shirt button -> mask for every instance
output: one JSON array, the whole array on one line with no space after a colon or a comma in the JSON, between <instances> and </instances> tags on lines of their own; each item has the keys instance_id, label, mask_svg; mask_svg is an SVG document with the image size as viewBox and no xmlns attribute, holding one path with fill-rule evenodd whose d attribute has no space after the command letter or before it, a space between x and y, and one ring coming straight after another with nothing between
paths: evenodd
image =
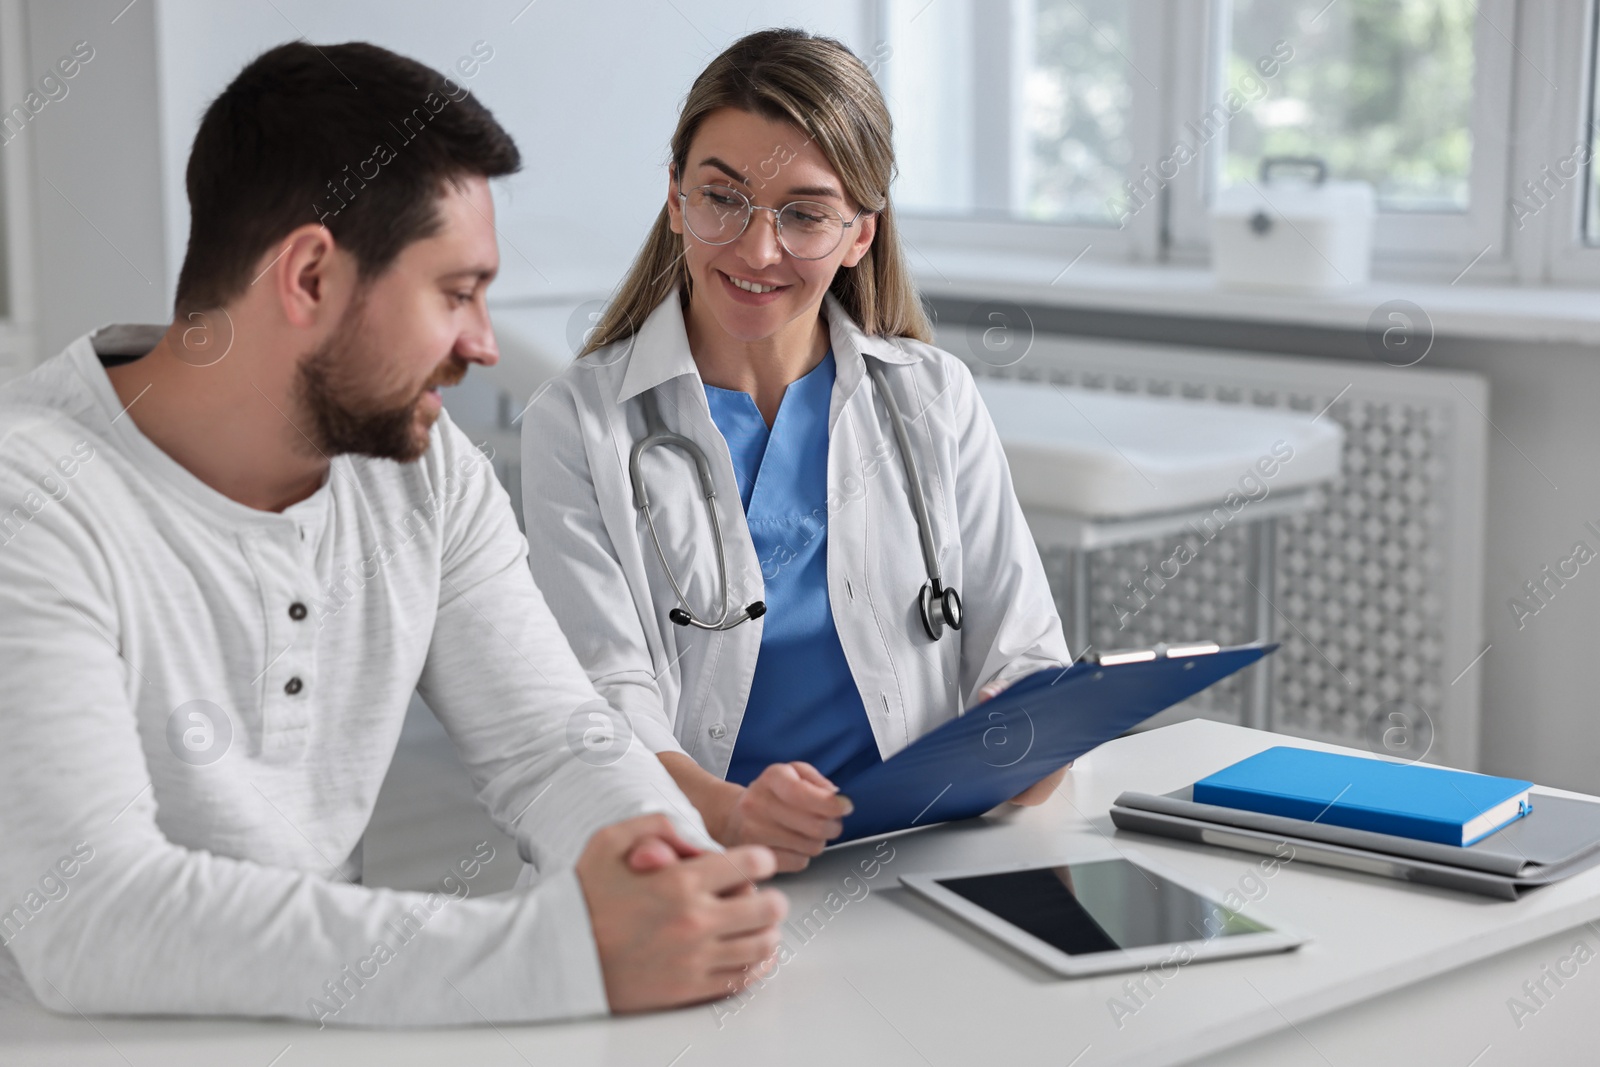
<instances>
[{"instance_id":1,"label":"shirt button","mask_svg":"<svg viewBox=\"0 0 1600 1067\"><path fill-rule=\"evenodd\" d=\"M296 602L291 604L288 610L289 617L295 621L301 621L307 616L307 609L304 603L300 602Z\"/></svg>"},{"instance_id":2,"label":"shirt button","mask_svg":"<svg viewBox=\"0 0 1600 1067\"><path fill-rule=\"evenodd\" d=\"M714 739L721 739L726 736L727 731L725 725L721 723L715 723L710 726L708 730L709 736Z\"/></svg>"},{"instance_id":3,"label":"shirt button","mask_svg":"<svg viewBox=\"0 0 1600 1067\"><path fill-rule=\"evenodd\" d=\"M303 689L303 681L297 676L288 680L284 687L285 693L292 696L297 694Z\"/></svg>"}]
</instances>

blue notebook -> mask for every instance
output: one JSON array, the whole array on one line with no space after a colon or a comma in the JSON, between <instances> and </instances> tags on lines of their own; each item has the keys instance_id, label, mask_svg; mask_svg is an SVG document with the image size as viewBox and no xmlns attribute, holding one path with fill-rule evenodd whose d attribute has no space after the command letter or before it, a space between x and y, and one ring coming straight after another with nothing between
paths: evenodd
<instances>
[{"instance_id":1,"label":"blue notebook","mask_svg":"<svg viewBox=\"0 0 1600 1067\"><path fill-rule=\"evenodd\" d=\"M1530 782L1434 767L1281 746L1270 748L1194 783L1192 801L1202 803L1457 846L1472 845L1531 811Z\"/></svg>"},{"instance_id":2,"label":"blue notebook","mask_svg":"<svg viewBox=\"0 0 1600 1067\"><path fill-rule=\"evenodd\" d=\"M836 843L983 814L1069 762L1147 718L1251 664L1278 647L1260 643L1227 648L1209 644L1104 655L1097 660L1038 671L1019 680L1001 694L930 731L888 759L837 785L855 806Z\"/></svg>"}]
</instances>

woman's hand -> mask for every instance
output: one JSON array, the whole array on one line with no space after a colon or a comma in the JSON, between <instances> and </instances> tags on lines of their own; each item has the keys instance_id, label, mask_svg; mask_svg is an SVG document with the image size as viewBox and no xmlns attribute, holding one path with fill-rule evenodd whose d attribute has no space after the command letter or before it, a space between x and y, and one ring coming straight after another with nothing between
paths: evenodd
<instances>
[{"instance_id":1,"label":"woman's hand","mask_svg":"<svg viewBox=\"0 0 1600 1067\"><path fill-rule=\"evenodd\" d=\"M1047 800L1064 779L1066 772L1073 765L1069 763L1042 779L1010 799L1009 803L1021 806L1037 806Z\"/></svg>"},{"instance_id":2,"label":"woman's hand","mask_svg":"<svg viewBox=\"0 0 1600 1067\"><path fill-rule=\"evenodd\" d=\"M773 849L779 871L797 871L806 868L811 857L820 853L828 841L842 833L842 818L854 809L849 799L839 796L837 788L808 763L800 762L772 764L746 788L720 779L680 753L661 752L658 758L700 813L712 838L727 847L749 844L763 844Z\"/></svg>"},{"instance_id":3,"label":"woman's hand","mask_svg":"<svg viewBox=\"0 0 1600 1067\"><path fill-rule=\"evenodd\" d=\"M842 831L842 819L854 809L849 799L838 795L838 788L807 763L797 761L771 765L746 787L730 807L718 838L724 845L763 844L774 850L779 871L799 871Z\"/></svg>"},{"instance_id":4,"label":"woman's hand","mask_svg":"<svg viewBox=\"0 0 1600 1067\"><path fill-rule=\"evenodd\" d=\"M1066 771L1074 764L1070 760L1067 764L1010 799L1010 803L1021 806L1037 806L1046 801L1064 779ZM980 688L977 695L979 704L1002 693L1010 685L1010 681L991 681Z\"/></svg>"}]
</instances>

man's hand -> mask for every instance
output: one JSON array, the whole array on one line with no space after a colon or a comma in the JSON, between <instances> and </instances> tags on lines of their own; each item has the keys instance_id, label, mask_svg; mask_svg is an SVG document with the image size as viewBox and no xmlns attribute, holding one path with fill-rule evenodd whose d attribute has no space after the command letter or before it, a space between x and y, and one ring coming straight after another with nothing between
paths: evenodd
<instances>
[{"instance_id":1,"label":"man's hand","mask_svg":"<svg viewBox=\"0 0 1600 1067\"><path fill-rule=\"evenodd\" d=\"M1042 804L1060 784L1073 764L1071 760L1067 764L1010 799L1009 803L1021 806L1036 806ZM980 688L977 695L979 704L993 698L1009 687L1010 681L992 681Z\"/></svg>"},{"instance_id":2,"label":"man's hand","mask_svg":"<svg viewBox=\"0 0 1600 1067\"><path fill-rule=\"evenodd\" d=\"M771 765L746 787L729 808L718 838L725 844L763 844L773 849L780 872L804 870L811 858L821 853L828 841L842 834L842 820L854 807L829 780L808 763L796 761Z\"/></svg>"},{"instance_id":3,"label":"man's hand","mask_svg":"<svg viewBox=\"0 0 1600 1067\"><path fill-rule=\"evenodd\" d=\"M669 835L665 837L649 834L636 838L630 848L625 858L628 868L636 873L649 873L670 865L680 859L688 859L704 854L703 850L681 839L669 824Z\"/></svg>"},{"instance_id":4,"label":"man's hand","mask_svg":"<svg viewBox=\"0 0 1600 1067\"><path fill-rule=\"evenodd\" d=\"M780 941L777 926L787 914L787 899L776 889L757 890L755 882L770 877L776 867L772 852L759 846L730 849L726 854L704 853L681 840L666 816L649 814L604 828L593 836L575 867L587 903L611 1011L620 1013L665 1008L706 1001L737 992L766 972Z\"/></svg>"}]
</instances>

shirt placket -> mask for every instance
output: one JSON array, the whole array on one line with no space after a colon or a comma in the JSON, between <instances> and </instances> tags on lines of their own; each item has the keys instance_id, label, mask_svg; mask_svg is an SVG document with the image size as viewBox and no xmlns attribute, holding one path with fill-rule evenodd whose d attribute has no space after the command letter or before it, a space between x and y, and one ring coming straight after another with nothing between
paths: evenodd
<instances>
[{"instance_id":1,"label":"shirt placket","mask_svg":"<svg viewBox=\"0 0 1600 1067\"><path fill-rule=\"evenodd\" d=\"M291 523L283 528L258 535L245 541L245 552L260 592L264 623L263 666L255 682L261 695L261 758L268 762L288 762L298 757L307 743L313 701L319 695L316 656L316 623L309 613L315 590L308 552L303 549L301 528Z\"/></svg>"}]
</instances>

